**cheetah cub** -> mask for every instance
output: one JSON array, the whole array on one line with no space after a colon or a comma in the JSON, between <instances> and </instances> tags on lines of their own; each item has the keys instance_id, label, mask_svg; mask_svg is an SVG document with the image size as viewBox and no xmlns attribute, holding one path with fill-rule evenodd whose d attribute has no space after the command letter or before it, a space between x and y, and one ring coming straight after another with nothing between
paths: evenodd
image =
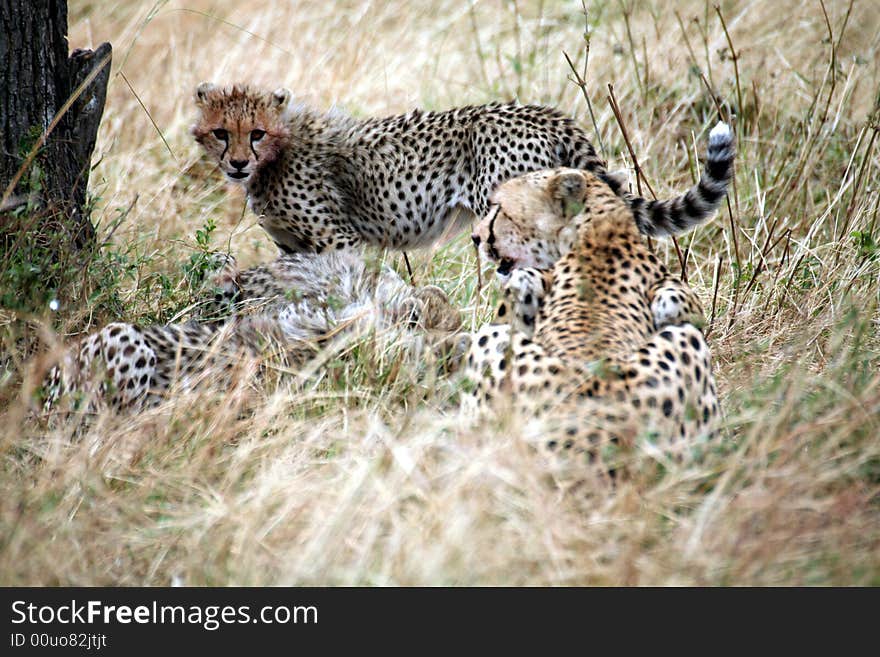
<instances>
[{"instance_id":1,"label":"cheetah cub","mask_svg":"<svg viewBox=\"0 0 880 657\"><path fill-rule=\"evenodd\" d=\"M137 410L157 403L172 394L208 385L227 389L240 376L252 377L266 356L295 367L310 358L334 339L345 339L375 330L380 339L394 339L409 328L442 338L460 327L460 314L441 290L432 286L412 287L387 266L370 266L359 256L350 252L321 254L289 254L265 266L238 271L234 259L228 257L210 286L211 293L200 306L201 321L141 327L125 323L113 323L71 346L47 375L43 384L44 412L67 409L93 411L106 407ZM406 343L418 350L422 341L420 336L405 334ZM69 403L63 406L58 403L64 397Z\"/></svg>"},{"instance_id":2,"label":"cheetah cub","mask_svg":"<svg viewBox=\"0 0 880 657\"><path fill-rule=\"evenodd\" d=\"M532 425L534 438L566 462L613 463L618 449L641 440L661 448L666 455L678 456L696 442L714 436L719 409L708 346L700 329L703 319L698 300L687 285L669 273L643 241L636 212L601 177L589 171L561 168L528 174L506 182L493 194L491 210L475 229L474 238L487 257L511 269L505 288L506 302L499 310L499 322L484 327L473 336L464 374L473 384L472 394L463 400L468 410L516 409L528 421L537 414L542 419ZM732 174L733 138L730 129L722 122L710 134L707 168L725 184Z\"/></svg>"},{"instance_id":3,"label":"cheetah cub","mask_svg":"<svg viewBox=\"0 0 880 657\"><path fill-rule=\"evenodd\" d=\"M607 174L605 163L596 153L584 131L557 110L537 105L491 104L434 112L414 110L407 114L382 118L356 119L336 110L324 113L292 100L289 90L266 91L242 85L223 88L204 82L196 90L197 119L191 133L229 179L244 186L264 229L283 252L321 252L365 245L405 250L426 246L457 232L488 212L490 194L501 182L532 171L566 166L592 172L628 203L639 229L646 234L683 232L711 215L726 191L726 181L711 168L697 185L673 200L649 201L626 192L617 178Z\"/></svg>"}]
</instances>

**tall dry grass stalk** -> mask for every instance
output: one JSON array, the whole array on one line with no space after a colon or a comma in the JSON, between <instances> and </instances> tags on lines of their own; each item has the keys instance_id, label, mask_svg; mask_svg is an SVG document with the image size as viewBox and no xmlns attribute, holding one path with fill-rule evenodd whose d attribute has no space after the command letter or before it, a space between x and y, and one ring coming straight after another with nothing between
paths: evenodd
<instances>
[{"instance_id":1,"label":"tall dry grass stalk","mask_svg":"<svg viewBox=\"0 0 880 657\"><path fill-rule=\"evenodd\" d=\"M588 41L580 2L432 2L108 2L71 3L71 45L114 42L115 60L92 178L105 262L64 296L59 311L4 311L0 317L6 371L0 379L0 581L5 584L641 584L880 584L880 379L878 349L880 246L877 131L880 127L880 11L875 3L807 0L698 2L588 3ZM610 83L643 175L660 197L685 188L696 178L707 131L719 113L735 122L739 146L735 192L716 220L678 241L653 244L671 268L682 269L711 312L710 340L725 406L725 439L674 464L644 445L631 455L631 479L614 487L588 479L577 494L555 488L539 458L525 447L516 426L489 422L466 427L456 415L458 384L412 358L406 348L365 336L302 384L281 376L257 388L244 379L236 389L184 394L137 416L111 414L49 427L29 414L26 395L41 361L35 345L42 326L77 333L113 318L152 322L173 315L186 292L180 265L195 252L195 230L216 219L212 247L231 249L245 266L275 255L243 201L201 157L188 135L194 85L205 79L288 87L318 106L341 105L359 116L509 99L556 104L592 130L585 92L612 168L633 165L606 95ZM473 323L487 319L496 290L493 284L478 294L468 239L413 256L416 280L442 285ZM581 74L587 42L590 61L580 89L562 51ZM7 252L3 266L19 266Z\"/></svg>"}]
</instances>

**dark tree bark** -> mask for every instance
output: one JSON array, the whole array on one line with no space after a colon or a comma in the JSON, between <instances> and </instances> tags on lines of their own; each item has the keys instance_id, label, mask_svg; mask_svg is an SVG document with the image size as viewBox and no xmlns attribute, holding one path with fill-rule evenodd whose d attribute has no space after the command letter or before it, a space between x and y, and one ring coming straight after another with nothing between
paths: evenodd
<instances>
[{"instance_id":1,"label":"dark tree bark","mask_svg":"<svg viewBox=\"0 0 880 657\"><path fill-rule=\"evenodd\" d=\"M19 198L38 192L42 205L65 217L73 245L82 247L93 242L95 234L85 207L90 162L104 105L110 69L111 45L105 42L95 50L76 50L68 57L66 0L0 0L0 196L4 193L24 162L28 153L78 87L97 67L101 69L55 126L33 164L25 172L13 193Z\"/></svg>"}]
</instances>

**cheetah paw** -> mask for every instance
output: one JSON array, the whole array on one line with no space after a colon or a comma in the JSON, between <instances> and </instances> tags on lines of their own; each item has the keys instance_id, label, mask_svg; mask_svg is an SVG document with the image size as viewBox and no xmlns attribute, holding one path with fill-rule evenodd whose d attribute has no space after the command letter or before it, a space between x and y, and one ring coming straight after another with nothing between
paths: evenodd
<instances>
[{"instance_id":1,"label":"cheetah paw","mask_svg":"<svg viewBox=\"0 0 880 657\"><path fill-rule=\"evenodd\" d=\"M412 293L414 302L410 318L411 323L418 325L427 330L435 330L447 332L455 332L461 325L461 316L459 310L450 303L446 294L438 287L430 285L417 288Z\"/></svg>"}]
</instances>

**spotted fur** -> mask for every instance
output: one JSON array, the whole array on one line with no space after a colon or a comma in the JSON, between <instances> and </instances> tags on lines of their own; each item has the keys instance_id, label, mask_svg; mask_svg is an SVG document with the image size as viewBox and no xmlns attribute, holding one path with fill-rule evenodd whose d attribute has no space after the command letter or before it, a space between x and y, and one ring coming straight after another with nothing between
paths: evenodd
<instances>
[{"instance_id":1,"label":"spotted fur","mask_svg":"<svg viewBox=\"0 0 880 657\"><path fill-rule=\"evenodd\" d=\"M484 252L494 261L551 267L546 271L528 268L515 269L506 277L502 316L473 335L464 374L474 386L464 405L472 412L508 412L511 406L524 418L541 417L532 434L551 452L571 462L609 464L617 451L641 439L660 444L669 454L679 454L695 441L714 436L719 410L709 349L701 332L702 314L691 288L670 273L643 242L633 209L600 177L586 170L559 169L531 173L503 184L493 195L494 206L474 231L482 246L491 240L494 248Z\"/></svg>"},{"instance_id":2,"label":"spotted fur","mask_svg":"<svg viewBox=\"0 0 880 657\"><path fill-rule=\"evenodd\" d=\"M488 212L490 192L500 183L527 172L563 166L591 171L607 182L633 209L639 229L646 234L668 234L686 230L711 215L726 189L732 158L724 146L727 133L719 132L717 153L702 180L685 194L669 201L646 201L625 191L616 177L608 173L583 130L557 110L537 105L494 104L464 107L441 112L413 111L405 115L357 120L338 111L325 113L290 101L287 90L269 92L238 85L225 90L204 82L196 91L198 117L192 133L230 179L244 185L265 230L284 252L335 250L365 244L404 250L425 246L457 232Z\"/></svg>"},{"instance_id":3,"label":"spotted fur","mask_svg":"<svg viewBox=\"0 0 880 657\"><path fill-rule=\"evenodd\" d=\"M64 396L73 408L142 408L165 398L170 390L188 390L204 383L222 387L229 385L234 371L271 353L294 365L315 354L317 349L341 334L360 334L368 330L408 327L444 336L459 328L460 315L440 289L433 286L411 287L387 266L370 267L354 252L286 255L270 264L238 272L234 259L228 257L210 286L215 295L205 301L203 321L143 327L122 323L114 323L72 345L46 377L44 410L52 410Z\"/></svg>"}]
</instances>

